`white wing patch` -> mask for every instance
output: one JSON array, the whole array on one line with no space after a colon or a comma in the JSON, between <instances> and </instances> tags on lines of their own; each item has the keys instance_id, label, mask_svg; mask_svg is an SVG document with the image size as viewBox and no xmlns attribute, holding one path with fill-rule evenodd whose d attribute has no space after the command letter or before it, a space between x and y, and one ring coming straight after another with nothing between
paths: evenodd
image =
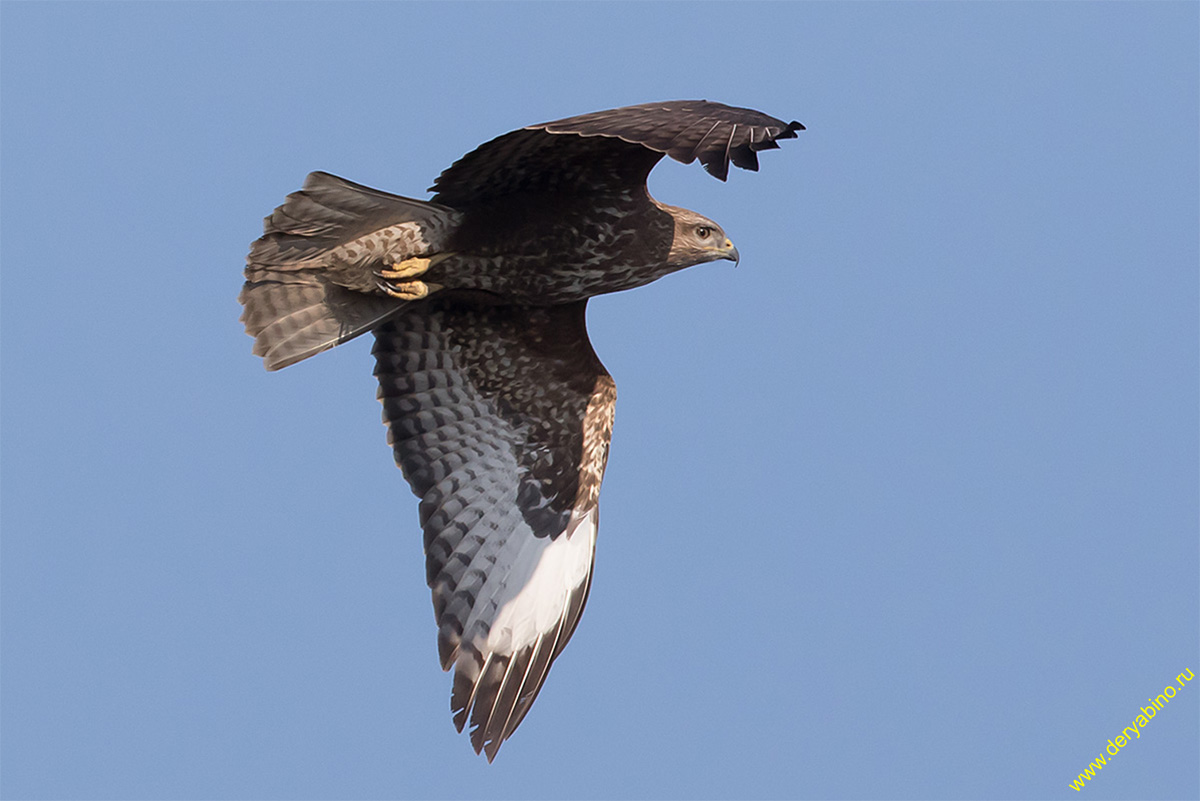
<instances>
[{"instance_id":1,"label":"white wing patch","mask_svg":"<svg viewBox=\"0 0 1200 801\"><path fill-rule=\"evenodd\" d=\"M395 458L420 501L420 515L442 667L455 670L450 704L457 729L470 728L471 745L491 759L520 723L579 621L589 591L598 523L598 495L610 439L615 388L585 340L583 305L537 308L507 306L449 307L434 301L413 305L374 332L379 394Z\"/></svg>"},{"instance_id":2,"label":"white wing patch","mask_svg":"<svg viewBox=\"0 0 1200 801\"><path fill-rule=\"evenodd\" d=\"M567 532L555 539L535 536L527 529L509 540L518 546L510 561L510 573L502 580L490 578L483 591L495 590L489 599L494 605L478 604L467 624L468 632L481 610L495 608L486 642L488 651L509 655L533 645L539 636L547 635L557 628L567 608L570 595L584 585L591 571L597 528L597 512L594 508L583 515L575 513Z\"/></svg>"}]
</instances>

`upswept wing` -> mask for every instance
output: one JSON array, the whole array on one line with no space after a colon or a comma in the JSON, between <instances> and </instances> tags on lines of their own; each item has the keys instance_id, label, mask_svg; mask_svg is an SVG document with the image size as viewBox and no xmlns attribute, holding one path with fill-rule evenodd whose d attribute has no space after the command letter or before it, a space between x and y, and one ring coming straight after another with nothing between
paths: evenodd
<instances>
[{"instance_id":1,"label":"upswept wing","mask_svg":"<svg viewBox=\"0 0 1200 801\"><path fill-rule=\"evenodd\" d=\"M432 188L435 202L464 209L517 192L570 191L572 187L595 193L630 191L643 185L650 170L664 154L686 164L698 158L708 172L723 181L727 176L730 163L747 170L758 170L757 152L780 147L777 140L794 138L805 127L796 121L787 123L757 111L701 100L644 104L602 111L531 126L500 136L462 157L440 175Z\"/></svg>"},{"instance_id":2,"label":"upswept wing","mask_svg":"<svg viewBox=\"0 0 1200 801\"><path fill-rule=\"evenodd\" d=\"M611 434L616 387L590 347L585 328L585 302L542 308L487 305L454 300L417 303L375 331L379 398L396 460L418 498L443 670L455 666L451 707L459 731L470 721L472 746L492 758L522 720L580 618L590 585L598 517L597 501Z\"/></svg>"}]
</instances>

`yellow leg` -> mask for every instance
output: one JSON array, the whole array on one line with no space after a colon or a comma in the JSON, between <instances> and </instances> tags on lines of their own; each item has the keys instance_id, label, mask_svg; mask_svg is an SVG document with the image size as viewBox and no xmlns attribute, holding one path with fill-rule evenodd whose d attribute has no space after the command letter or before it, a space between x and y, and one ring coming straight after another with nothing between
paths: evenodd
<instances>
[{"instance_id":1,"label":"yellow leg","mask_svg":"<svg viewBox=\"0 0 1200 801\"><path fill-rule=\"evenodd\" d=\"M441 253L428 257L414 257L392 263L389 269L378 270L378 275L382 278L389 280L412 278L421 275L431 267L456 254L452 253Z\"/></svg>"}]
</instances>

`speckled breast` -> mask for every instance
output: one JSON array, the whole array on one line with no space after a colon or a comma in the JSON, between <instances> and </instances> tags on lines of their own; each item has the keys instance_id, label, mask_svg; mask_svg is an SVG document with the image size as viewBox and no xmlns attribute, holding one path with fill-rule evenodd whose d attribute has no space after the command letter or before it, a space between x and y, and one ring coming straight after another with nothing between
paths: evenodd
<instances>
[{"instance_id":1,"label":"speckled breast","mask_svg":"<svg viewBox=\"0 0 1200 801\"><path fill-rule=\"evenodd\" d=\"M464 216L462 225L447 240L446 249L460 254L431 268L422 279L452 288L466 288L488 291L518 302L561 303L644 285L676 269L666 264L674 233L673 218L653 205L646 196L636 199L623 195L597 204L594 198L542 198L471 209Z\"/></svg>"}]
</instances>

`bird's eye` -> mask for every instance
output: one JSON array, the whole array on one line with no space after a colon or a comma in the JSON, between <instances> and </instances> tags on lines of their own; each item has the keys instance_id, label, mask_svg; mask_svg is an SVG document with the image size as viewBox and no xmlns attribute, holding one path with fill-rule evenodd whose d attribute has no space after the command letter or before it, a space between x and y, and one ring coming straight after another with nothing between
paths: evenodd
<instances>
[{"instance_id":1,"label":"bird's eye","mask_svg":"<svg viewBox=\"0 0 1200 801\"><path fill-rule=\"evenodd\" d=\"M706 239L710 236L712 232L711 228L707 226L702 225L697 227L696 231L696 235L701 239Z\"/></svg>"}]
</instances>

